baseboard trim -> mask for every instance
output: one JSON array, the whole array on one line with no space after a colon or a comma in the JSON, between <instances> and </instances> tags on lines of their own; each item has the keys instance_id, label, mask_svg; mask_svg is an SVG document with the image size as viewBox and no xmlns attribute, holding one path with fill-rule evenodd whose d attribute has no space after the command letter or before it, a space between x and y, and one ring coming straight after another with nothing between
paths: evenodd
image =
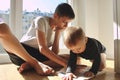
<instances>
[{"instance_id":1,"label":"baseboard trim","mask_svg":"<svg viewBox=\"0 0 120 80\"><path fill-rule=\"evenodd\" d=\"M3 63L10 63L11 62L9 58L8 54L3 53L5 54L0 54L0 64Z\"/></svg>"}]
</instances>

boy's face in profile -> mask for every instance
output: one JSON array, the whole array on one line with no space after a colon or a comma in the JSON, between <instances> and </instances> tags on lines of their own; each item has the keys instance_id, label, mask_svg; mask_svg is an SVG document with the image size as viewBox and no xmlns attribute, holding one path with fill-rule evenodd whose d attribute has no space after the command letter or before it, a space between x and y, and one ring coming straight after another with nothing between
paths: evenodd
<instances>
[{"instance_id":1,"label":"boy's face in profile","mask_svg":"<svg viewBox=\"0 0 120 80\"><path fill-rule=\"evenodd\" d=\"M76 54L84 52L86 47L87 39L88 38L85 38L81 40L77 40L76 44L77 43L76 45L68 46L67 46L71 51L72 49L72 52L76 53Z\"/></svg>"},{"instance_id":2,"label":"boy's face in profile","mask_svg":"<svg viewBox=\"0 0 120 80\"><path fill-rule=\"evenodd\" d=\"M62 29L64 29L69 25L67 24L73 20L65 16L58 16L56 13L54 17L57 25L57 28Z\"/></svg>"}]
</instances>

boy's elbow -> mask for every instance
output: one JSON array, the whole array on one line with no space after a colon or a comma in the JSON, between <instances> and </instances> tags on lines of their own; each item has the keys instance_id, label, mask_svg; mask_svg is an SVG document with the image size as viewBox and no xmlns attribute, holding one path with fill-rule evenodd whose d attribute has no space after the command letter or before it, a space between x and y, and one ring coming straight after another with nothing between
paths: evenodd
<instances>
[{"instance_id":1,"label":"boy's elbow","mask_svg":"<svg viewBox=\"0 0 120 80\"><path fill-rule=\"evenodd\" d=\"M57 54L59 53L59 50L58 50L53 53Z\"/></svg>"},{"instance_id":2,"label":"boy's elbow","mask_svg":"<svg viewBox=\"0 0 120 80\"><path fill-rule=\"evenodd\" d=\"M59 50L55 50L57 49L53 50L52 51L56 54L60 53L59 52Z\"/></svg>"}]
</instances>

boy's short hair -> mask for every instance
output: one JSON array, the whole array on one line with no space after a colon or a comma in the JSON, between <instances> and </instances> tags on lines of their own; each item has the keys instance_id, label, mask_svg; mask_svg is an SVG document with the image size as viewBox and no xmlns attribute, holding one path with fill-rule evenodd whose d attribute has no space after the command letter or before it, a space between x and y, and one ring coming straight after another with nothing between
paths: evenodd
<instances>
[{"instance_id":1,"label":"boy's short hair","mask_svg":"<svg viewBox=\"0 0 120 80\"><path fill-rule=\"evenodd\" d=\"M70 46L76 45L78 40L82 40L85 36L85 34L83 30L81 29L83 28L78 27L80 28L76 27L67 27L64 33L64 40L65 44L69 45Z\"/></svg>"},{"instance_id":2,"label":"boy's short hair","mask_svg":"<svg viewBox=\"0 0 120 80\"><path fill-rule=\"evenodd\" d=\"M55 14L56 13L61 17L65 17L63 16L70 18L70 19L74 19L75 17L75 16L74 12L72 8L69 4L65 3L62 3L58 5L55 10Z\"/></svg>"}]
</instances>

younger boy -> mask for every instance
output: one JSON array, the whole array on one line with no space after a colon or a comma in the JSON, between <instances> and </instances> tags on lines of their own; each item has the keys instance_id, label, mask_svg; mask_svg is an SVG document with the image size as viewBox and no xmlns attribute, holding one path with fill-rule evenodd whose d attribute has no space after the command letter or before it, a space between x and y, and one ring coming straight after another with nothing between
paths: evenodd
<instances>
[{"instance_id":1,"label":"younger boy","mask_svg":"<svg viewBox=\"0 0 120 80\"><path fill-rule=\"evenodd\" d=\"M81 57L89 60L93 63L89 71L85 72L84 75L84 76L88 77L92 77L96 75L98 71L100 71L104 69L106 64L105 65L106 60L105 62L106 58L106 53L105 55L106 48L97 40L93 38L87 37L81 28L73 27L69 27L65 30L64 37L64 41L67 48L70 49L70 58L68 62L67 71L66 69L66 74L63 78L63 80L72 80L73 76L74 77L76 76L72 73L75 71L76 67L76 65L77 57Z\"/></svg>"}]
</instances>

